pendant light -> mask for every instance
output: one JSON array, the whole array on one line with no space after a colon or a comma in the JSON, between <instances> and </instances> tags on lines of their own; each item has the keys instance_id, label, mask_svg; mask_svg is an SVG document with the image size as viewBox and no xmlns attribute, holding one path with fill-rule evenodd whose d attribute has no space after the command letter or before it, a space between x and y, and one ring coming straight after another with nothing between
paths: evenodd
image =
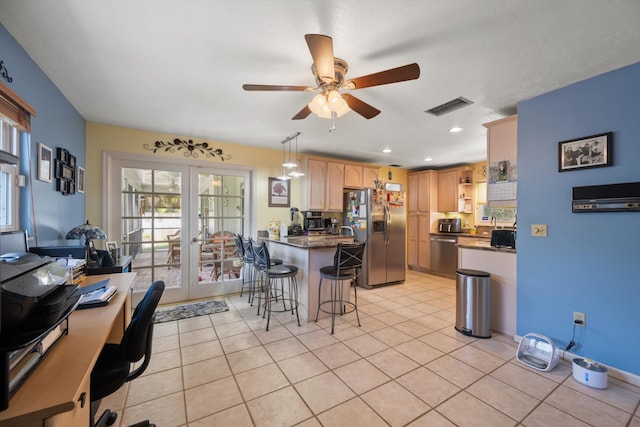
<instances>
[{"instance_id":1,"label":"pendant light","mask_svg":"<svg viewBox=\"0 0 640 427\"><path fill-rule=\"evenodd\" d=\"M277 177L277 179L282 180L289 180L292 178L291 177L287 175L285 170L285 166L284 166L286 162L285 160L286 152L284 144L284 142L282 142L283 158L282 169L282 173L281 175Z\"/></svg>"},{"instance_id":2,"label":"pendant light","mask_svg":"<svg viewBox=\"0 0 640 427\"><path fill-rule=\"evenodd\" d=\"M298 177L304 176L304 173L298 170L297 166L298 160L297 156L298 154L298 138L297 138L300 133L299 131L295 136L295 164L296 164L295 168L291 173L290 171L289 176L297 178ZM291 147L291 143L290 141L290 145Z\"/></svg>"}]
</instances>

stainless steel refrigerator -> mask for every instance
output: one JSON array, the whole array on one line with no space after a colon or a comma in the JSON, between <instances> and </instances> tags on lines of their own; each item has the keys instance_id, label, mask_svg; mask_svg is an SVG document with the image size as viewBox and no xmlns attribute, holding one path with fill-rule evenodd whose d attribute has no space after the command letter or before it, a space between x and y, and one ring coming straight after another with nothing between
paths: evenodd
<instances>
[{"instance_id":1,"label":"stainless steel refrigerator","mask_svg":"<svg viewBox=\"0 0 640 427\"><path fill-rule=\"evenodd\" d=\"M350 226L354 229L355 241L366 241L362 272L358 275L357 284L362 287L371 288L375 286L396 283L402 283L405 279L405 256L406 248L405 235L406 220L404 200L399 197L404 193L400 191L391 191L376 189L366 189L362 190L345 190L344 197L344 204L343 225Z\"/></svg>"}]
</instances>

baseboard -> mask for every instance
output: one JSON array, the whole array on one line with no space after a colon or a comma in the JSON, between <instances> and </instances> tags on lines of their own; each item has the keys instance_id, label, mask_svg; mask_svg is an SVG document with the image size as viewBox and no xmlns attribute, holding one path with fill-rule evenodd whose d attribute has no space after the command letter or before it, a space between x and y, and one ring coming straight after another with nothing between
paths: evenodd
<instances>
[{"instance_id":1,"label":"baseboard","mask_svg":"<svg viewBox=\"0 0 640 427\"><path fill-rule=\"evenodd\" d=\"M640 376L629 372L618 369L614 367L597 362L606 367L607 367L609 376L619 380L630 384L635 386L640 387ZM578 355L564 350L560 350L560 358L571 363L573 358L584 358L584 356ZM520 342L523 337L516 334L513 338L516 343L520 343Z\"/></svg>"}]
</instances>

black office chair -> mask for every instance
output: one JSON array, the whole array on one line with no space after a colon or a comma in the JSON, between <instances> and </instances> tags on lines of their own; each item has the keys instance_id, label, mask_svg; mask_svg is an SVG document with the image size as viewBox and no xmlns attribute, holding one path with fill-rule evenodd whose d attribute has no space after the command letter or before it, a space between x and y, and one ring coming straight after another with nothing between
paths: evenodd
<instances>
[{"instance_id":1,"label":"black office chair","mask_svg":"<svg viewBox=\"0 0 640 427\"><path fill-rule=\"evenodd\" d=\"M132 319L125 332L120 344L105 344L91 375L91 426L100 427L112 425L117 420L117 413L106 409L96 422L95 416L100 404L101 399L118 390L123 384L140 376L148 366L152 351L153 329L156 309L165 287L164 281L156 281L150 287L134 311ZM130 427L156 427L147 420L136 424ZM134 363L139 361L144 357L143 363L135 370L131 370Z\"/></svg>"}]
</instances>

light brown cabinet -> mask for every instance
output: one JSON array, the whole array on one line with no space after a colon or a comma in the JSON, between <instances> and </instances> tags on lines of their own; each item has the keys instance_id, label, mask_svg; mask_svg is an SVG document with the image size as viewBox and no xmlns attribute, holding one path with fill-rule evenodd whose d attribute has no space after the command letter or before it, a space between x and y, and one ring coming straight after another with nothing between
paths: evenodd
<instances>
[{"instance_id":1,"label":"light brown cabinet","mask_svg":"<svg viewBox=\"0 0 640 427\"><path fill-rule=\"evenodd\" d=\"M457 212L458 208L458 169L449 169L445 170L439 171L438 176L438 212Z\"/></svg>"},{"instance_id":2,"label":"light brown cabinet","mask_svg":"<svg viewBox=\"0 0 640 427\"><path fill-rule=\"evenodd\" d=\"M430 270L430 244L431 214L437 209L438 193L438 172L431 170L409 174L408 177L408 195L407 199L408 211L407 229L408 233L408 264L410 268L421 270Z\"/></svg>"},{"instance_id":3,"label":"light brown cabinet","mask_svg":"<svg viewBox=\"0 0 640 427\"><path fill-rule=\"evenodd\" d=\"M342 196L343 192L344 172L344 163L330 162L322 160L308 159L306 166L307 172L302 183L301 196L302 210L329 211L343 211L343 206Z\"/></svg>"},{"instance_id":4,"label":"light brown cabinet","mask_svg":"<svg viewBox=\"0 0 640 427\"><path fill-rule=\"evenodd\" d=\"M344 164L344 187L349 188L375 188L375 181L378 177L378 168L349 164Z\"/></svg>"}]
</instances>

